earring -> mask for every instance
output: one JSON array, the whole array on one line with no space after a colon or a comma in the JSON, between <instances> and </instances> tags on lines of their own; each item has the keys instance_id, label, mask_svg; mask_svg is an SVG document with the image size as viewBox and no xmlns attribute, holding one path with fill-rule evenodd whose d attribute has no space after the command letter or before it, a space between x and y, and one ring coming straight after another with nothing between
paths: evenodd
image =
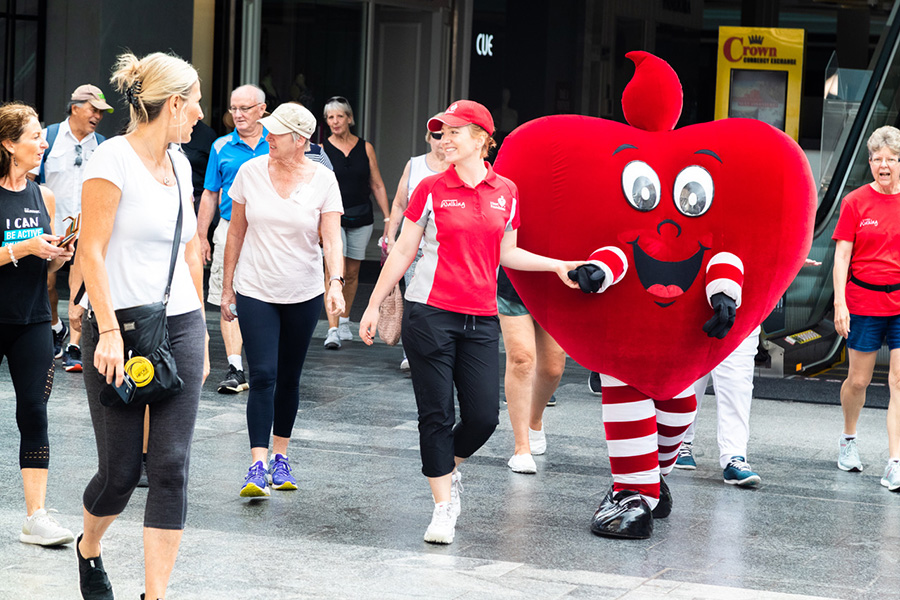
<instances>
[{"instance_id":1,"label":"earring","mask_svg":"<svg viewBox=\"0 0 900 600\"><path fill-rule=\"evenodd\" d=\"M12 156L13 160L14 166L18 166L18 163L16 158L14 155Z\"/></svg>"}]
</instances>

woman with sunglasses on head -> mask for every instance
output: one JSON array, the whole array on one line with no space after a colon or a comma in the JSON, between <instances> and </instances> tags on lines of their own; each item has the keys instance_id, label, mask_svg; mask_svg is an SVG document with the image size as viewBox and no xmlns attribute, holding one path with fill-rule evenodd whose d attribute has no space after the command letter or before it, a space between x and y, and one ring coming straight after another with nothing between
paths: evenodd
<instances>
[{"instance_id":1,"label":"woman with sunglasses on head","mask_svg":"<svg viewBox=\"0 0 900 600\"><path fill-rule=\"evenodd\" d=\"M839 219L832 238L836 241L833 276L834 298L834 320L836 331L847 340L849 373L841 388L841 402L844 419L843 433L839 442L838 468L845 471L859 472L863 469L856 442L856 426L873 373L878 351L886 341L890 350L890 401L887 413L889 457L881 483L891 491L900 491L900 226L897 219L897 210L900 204L900 129L886 125L874 131L867 142L870 168L874 181L851 192L843 199Z\"/></svg>"},{"instance_id":2,"label":"woman with sunglasses on head","mask_svg":"<svg viewBox=\"0 0 900 600\"><path fill-rule=\"evenodd\" d=\"M51 327L51 310L47 287L47 272L56 272L74 253L73 243L58 248L59 237L53 231L55 206L52 192L28 179L26 173L39 165L48 145L41 134L41 128L35 109L20 103L0 105L0 230L3 247L0 251L0 360L6 359L15 392L16 420L20 433L19 463L23 484L27 516L20 532L20 542L49 546L68 543L74 540L71 531L62 527L45 509L49 461L47 402L53 382L54 366L54 351Z\"/></svg>"},{"instance_id":3,"label":"woman with sunglasses on head","mask_svg":"<svg viewBox=\"0 0 900 600\"><path fill-rule=\"evenodd\" d=\"M93 317L83 318L84 382L97 445L98 469L83 493L84 530L76 545L82 597L88 600L112 600L113 592L101 558L101 538L125 508L141 476L146 401L104 405L110 385L124 385L124 344L115 310L161 302L167 297L166 320L171 349L183 390L150 403L146 470L150 485L143 516L143 543L146 599L164 598L185 527L190 449L202 384L209 372L208 338L202 305L203 273L192 194L191 167L185 155L169 145L189 142L194 125L202 117L199 73L187 62L170 54L154 53L140 58L128 52L119 56L110 81L129 103L130 121L127 134L107 140L94 153L85 170L82 199L83 224L78 253ZM166 296L173 246L177 249L170 291ZM180 214L182 224L180 238L175 235Z\"/></svg>"},{"instance_id":4,"label":"woman with sunglasses on head","mask_svg":"<svg viewBox=\"0 0 900 600\"><path fill-rule=\"evenodd\" d=\"M385 264L361 322L360 335L365 343L372 344L379 319L379 306L415 258L421 239L425 240L423 255L407 293L402 328L403 345L408 355L419 417L419 435L424 474L428 479L434 501L432 520L423 538L429 543L452 544L460 508L461 479L457 466L485 444L499 422L499 323L497 315L497 270L500 265L520 270L554 272L567 287L579 288L566 274L584 261L566 262L536 255L517 247L518 193L514 183L496 174L485 158L493 146L493 120L487 108L475 102L460 99L427 125L429 130L442 133L441 146L450 167L442 173L426 177L413 192L401 234ZM453 389L458 395L460 423L456 425Z\"/></svg>"},{"instance_id":5,"label":"woman with sunglasses on head","mask_svg":"<svg viewBox=\"0 0 900 600\"><path fill-rule=\"evenodd\" d=\"M324 108L324 116L332 134L323 142L323 147L333 166L340 190L344 212L341 218L341 235L343 243L344 264L343 268L345 309L341 316L328 314L329 328L324 344L327 349L336 350L340 349L342 342L352 340L349 321L350 311L357 291L359 270L374 229L375 218L370 196L374 197L384 217L382 237L387 234L390 212L386 191L378 166L373 145L350 132L350 127L355 124L352 108L345 97L335 96L328 100ZM333 275L326 269L326 277Z\"/></svg>"},{"instance_id":6,"label":"woman with sunglasses on head","mask_svg":"<svg viewBox=\"0 0 900 600\"><path fill-rule=\"evenodd\" d=\"M388 255L392 250L410 198L414 190L425 177L444 172L449 165L440 146L441 132L426 131L425 139L429 146L429 151L425 154L411 157L404 169L392 205L390 220L385 241L385 250ZM404 275L404 283L408 287L411 282L416 265L422 255L423 239L415 258ZM410 367L405 352L400 367L401 371L408 371ZM440 117L442 113L437 113L432 119Z\"/></svg>"}]
</instances>

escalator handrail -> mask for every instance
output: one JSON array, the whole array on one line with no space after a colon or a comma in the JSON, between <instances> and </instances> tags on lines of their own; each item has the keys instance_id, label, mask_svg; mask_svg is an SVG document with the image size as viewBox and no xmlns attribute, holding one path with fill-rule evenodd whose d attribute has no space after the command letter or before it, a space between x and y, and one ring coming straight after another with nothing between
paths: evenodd
<instances>
[{"instance_id":1,"label":"escalator handrail","mask_svg":"<svg viewBox=\"0 0 900 600\"><path fill-rule=\"evenodd\" d=\"M897 50L897 44L900 37L900 19L896 18L900 3L896 3L889 18L890 23L882 40L882 51L877 55L870 79L847 137L848 142L855 140L859 141L871 119L876 99L883 86L886 73ZM846 185L854 159L859 148L859 144L847 143L842 150L834 171L834 175L816 214L814 233L815 238L822 235L839 203L843 191Z\"/></svg>"}]
</instances>

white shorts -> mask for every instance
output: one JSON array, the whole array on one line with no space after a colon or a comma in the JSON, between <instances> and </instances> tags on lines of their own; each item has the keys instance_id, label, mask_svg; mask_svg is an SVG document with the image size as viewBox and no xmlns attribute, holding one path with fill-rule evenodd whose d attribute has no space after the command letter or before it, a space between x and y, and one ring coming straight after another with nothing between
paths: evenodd
<instances>
[{"instance_id":1,"label":"white shorts","mask_svg":"<svg viewBox=\"0 0 900 600\"><path fill-rule=\"evenodd\" d=\"M356 228L341 228L341 234L343 246L343 253L344 257L357 260L365 260L366 248L371 238L374 228L374 224L369 225Z\"/></svg>"},{"instance_id":2,"label":"white shorts","mask_svg":"<svg viewBox=\"0 0 900 600\"><path fill-rule=\"evenodd\" d=\"M220 219L213 236L213 253L209 279L207 302L218 307L221 303L221 299L224 270L224 253L230 221Z\"/></svg>"}]
</instances>

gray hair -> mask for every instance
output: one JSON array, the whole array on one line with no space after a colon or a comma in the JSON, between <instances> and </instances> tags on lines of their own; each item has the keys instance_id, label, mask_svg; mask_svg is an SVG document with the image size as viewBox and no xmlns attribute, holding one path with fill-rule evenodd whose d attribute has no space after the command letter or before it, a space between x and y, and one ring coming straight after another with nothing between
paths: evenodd
<instances>
[{"instance_id":1,"label":"gray hair","mask_svg":"<svg viewBox=\"0 0 900 600\"><path fill-rule=\"evenodd\" d=\"M256 102L261 103L265 103L265 92L259 87L253 84L245 84L236 88L232 91L232 95L236 92L244 88L249 88L253 90L255 96Z\"/></svg>"},{"instance_id":2,"label":"gray hair","mask_svg":"<svg viewBox=\"0 0 900 600\"><path fill-rule=\"evenodd\" d=\"M884 126L875 130L869 138L867 142L867 147L870 160L874 154L883 148L887 147L894 155L900 155L900 130L892 126Z\"/></svg>"},{"instance_id":3,"label":"gray hair","mask_svg":"<svg viewBox=\"0 0 900 600\"><path fill-rule=\"evenodd\" d=\"M355 124L352 108L346 98L335 96L330 99L325 105L323 112L324 117L327 121L328 113L332 111L339 111L345 113L349 118L349 125L351 126Z\"/></svg>"},{"instance_id":4,"label":"gray hair","mask_svg":"<svg viewBox=\"0 0 900 600\"><path fill-rule=\"evenodd\" d=\"M291 131L292 138L295 143L299 141L303 136L302 136L296 132ZM309 151L311 147L309 139L305 139L304 152Z\"/></svg>"},{"instance_id":5,"label":"gray hair","mask_svg":"<svg viewBox=\"0 0 900 600\"><path fill-rule=\"evenodd\" d=\"M87 100L71 100L67 102L66 110L66 114L71 116L72 112L72 108L75 106L80 106L88 102Z\"/></svg>"}]
</instances>

